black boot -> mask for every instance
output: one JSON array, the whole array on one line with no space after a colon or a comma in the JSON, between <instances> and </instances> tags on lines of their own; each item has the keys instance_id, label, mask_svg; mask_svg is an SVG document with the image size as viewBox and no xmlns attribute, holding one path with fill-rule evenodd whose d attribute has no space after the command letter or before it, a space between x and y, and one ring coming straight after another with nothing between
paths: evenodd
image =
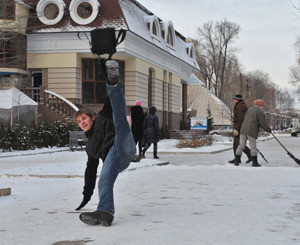
<instances>
[{"instance_id":1,"label":"black boot","mask_svg":"<svg viewBox=\"0 0 300 245\"><path fill-rule=\"evenodd\" d=\"M228 161L228 163L235 163L235 158L232 160Z\"/></svg>"},{"instance_id":2,"label":"black boot","mask_svg":"<svg viewBox=\"0 0 300 245\"><path fill-rule=\"evenodd\" d=\"M153 157L154 159L158 159L160 158L156 155L154 155Z\"/></svg>"},{"instance_id":3,"label":"black boot","mask_svg":"<svg viewBox=\"0 0 300 245\"><path fill-rule=\"evenodd\" d=\"M239 165L241 162L241 156L236 155L235 158L234 166L235 164L235 166L239 166Z\"/></svg>"},{"instance_id":4,"label":"black boot","mask_svg":"<svg viewBox=\"0 0 300 245\"><path fill-rule=\"evenodd\" d=\"M261 167L260 163L259 165L257 161L257 156L252 156L252 167Z\"/></svg>"},{"instance_id":5,"label":"black boot","mask_svg":"<svg viewBox=\"0 0 300 245\"><path fill-rule=\"evenodd\" d=\"M247 155L248 159L246 162L246 164L251 162L252 160L252 159L251 155Z\"/></svg>"},{"instance_id":6,"label":"black boot","mask_svg":"<svg viewBox=\"0 0 300 245\"><path fill-rule=\"evenodd\" d=\"M87 212L81 213L79 217L82 222L89 225L98 225L100 224L106 226L111 226L111 224L113 220L114 216L110 214L102 211L96 211L94 212Z\"/></svg>"}]
</instances>

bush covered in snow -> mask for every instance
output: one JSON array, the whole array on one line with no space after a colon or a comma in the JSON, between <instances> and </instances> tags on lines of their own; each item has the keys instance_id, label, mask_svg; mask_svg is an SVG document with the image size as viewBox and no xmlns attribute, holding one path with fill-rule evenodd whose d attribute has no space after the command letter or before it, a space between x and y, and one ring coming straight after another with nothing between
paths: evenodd
<instances>
[{"instance_id":1,"label":"bush covered in snow","mask_svg":"<svg viewBox=\"0 0 300 245\"><path fill-rule=\"evenodd\" d=\"M196 148L206 146L211 146L213 142L212 137L208 136L198 139L194 138L190 139L182 139L178 140L178 142L176 146L178 148Z\"/></svg>"},{"instance_id":2,"label":"bush covered in snow","mask_svg":"<svg viewBox=\"0 0 300 245\"><path fill-rule=\"evenodd\" d=\"M49 147L61 147L66 146L69 142L69 131L79 131L79 126L70 124L68 125L64 123L56 122L52 124L43 122L42 122L36 126L32 126L30 127L23 125L14 126L13 128L6 124L0 124L0 133L2 137L0 139L0 148L2 151L21 150L26 150L38 148Z\"/></svg>"}]
</instances>

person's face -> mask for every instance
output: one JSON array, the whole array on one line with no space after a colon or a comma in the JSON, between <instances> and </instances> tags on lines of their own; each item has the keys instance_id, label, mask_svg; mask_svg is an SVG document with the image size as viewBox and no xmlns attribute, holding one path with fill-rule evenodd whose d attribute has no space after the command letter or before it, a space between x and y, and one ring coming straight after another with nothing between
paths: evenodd
<instances>
[{"instance_id":1,"label":"person's face","mask_svg":"<svg viewBox=\"0 0 300 245\"><path fill-rule=\"evenodd\" d=\"M239 100L234 99L235 104L236 103L240 101Z\"/></svg>"},{"instance_id":2,"label":"person's face","mask_svg":"<svg viewBox=\"0 0 300 245\"><path fill-rule=\"evenodd\" d=\"M94 118L91 118L85 114L84 113L80 115L76 118L76 120L78 125L83 131L87 131L91 129L94 119L95 121L95 116L92 117Z\"/></svg>"}]
</instances>

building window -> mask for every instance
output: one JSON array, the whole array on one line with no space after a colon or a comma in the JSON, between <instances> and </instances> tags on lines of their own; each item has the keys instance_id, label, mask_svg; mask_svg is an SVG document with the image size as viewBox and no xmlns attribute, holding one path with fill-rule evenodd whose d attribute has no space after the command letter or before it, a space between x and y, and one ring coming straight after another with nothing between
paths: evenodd
<instances>
[{"instance_id":1,"label":"building window","mask_svg":"<svg viewBox=\"0 0 300 245\"><path fill-rule=\"evenodd\" d=\"M152 16L145 16L144 18L146 22L148 29L152 37L157 38L155 39L159 40L159 36L161 31L160 28L159 22L157 17L154 15L150 15Z\"/></svg>"},{"instance_id":2,"label":"building window","mask_svg":"<svg viewBox=\"0 0 300 245\"><path fill-rule=\"evenodd\" d=\"M0 67L11 68L17 68L21 69L26 70L27 66L27 39L26 35L18 34L20 33L8 32L0 32Z\"/></svg>"},{"instance_id":3,"label":"building window","mask_svg":"<svg viewBox=\"0 0 300 245\"><path fill-rule=\"evenodd\" d=\"M73 21L75 21L77 24L84 25L88 24L95 20L95 19L98 15L100 5L99 1L95 0L88 0L90 1L84 0L72 0L69 7L70 15Z\"/></svg>"},{"instance_id":4,"label":"building window","mask_svg":"<svg viewBox=\"0 0 300 245\"><path fill-rule=\"evenodd\" d=\"M167 43L171 45L172 46L174 46L173 34L173 30L170 25L168 28Z\"/></svg>"},{"instance_id":5,"label":"building window","mask_svg":"<svg viewBox=\"0 0 300 245\"><path fill-rule=\"evenodd\" d=\"M14 0L0 0L0 19L14 20L15 18L15 4Z\"/></svg>"},{"instance_id":6,"label":"building window","mask_svg":"<svg viewBox=\"0 0 300 245\"><path fill-rule=\"evenodd\" d=\"M52 25L56 24L63 18L65 6L66 6L64 2L61 0L40 0L37 5L36 9L39 20L44 24L48 25Z\"/></svg>"},{"instance_id":7,"label":"building window","mask_svg":"<svg viewBox=\"0 0 300 245\"><path fill-rule=\"evenodd\" d=\"M107 95L106 88L106 78L101 68L101 66L96 59L82 59L82 102L85 104L97 104L104 103ZM125 61L118 61L120 74L119 78L123 86L124 87Z\"/></svg>"}]
</instances>

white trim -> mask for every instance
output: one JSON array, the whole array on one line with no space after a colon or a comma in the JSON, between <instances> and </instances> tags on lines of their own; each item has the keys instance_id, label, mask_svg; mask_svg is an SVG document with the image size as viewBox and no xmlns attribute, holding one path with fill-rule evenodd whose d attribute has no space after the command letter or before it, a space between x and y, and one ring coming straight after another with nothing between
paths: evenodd
<instances>
[{"instance_id":1,"label":"white trim","mask_svg":"<svg viewBox=\"0 0 300 245\"><path fill-rule=\"evenodd\" d=\"M49 25L53 25L58 23L63 17L64 13L65 3L61 0L40 0L37 5L36 9L39 20L44 24ZM59 10L59 14L58 15L55 19L51 20L50 20L44 15L44 11L48 4L53 4L57 6Z\"/></svg>"},{"instance_id":2,"label":"white trim","mask_svg":"<svg viewBox=\"0 0 300 245\"><path fill-rule=\"evenodd\" d=\"M44 90L44 92L48 93L57 97L65 102L70 106L76 111L77 111L80 109L76 106L71 102L67 99L58 94L57 94L54 92L48 90Z\"/></svg>"},{"instance_id":3,"label":"white trim","mask_svg":"<svg viewBox=\"0 0 300 245\"><path fill-rule=\"evenodd\" d=\"M100 4L97 0L72 0L69 7L70 15L73 21L75 21L77 24L84 25L88 24L95 20L95 19L98 15ZM88 3L92 6L93 10L91 15L89 16L91 17L85 18L86 19L80 17L77 12L77 9L81 3Z\"/></svg>"}]
</instances>

